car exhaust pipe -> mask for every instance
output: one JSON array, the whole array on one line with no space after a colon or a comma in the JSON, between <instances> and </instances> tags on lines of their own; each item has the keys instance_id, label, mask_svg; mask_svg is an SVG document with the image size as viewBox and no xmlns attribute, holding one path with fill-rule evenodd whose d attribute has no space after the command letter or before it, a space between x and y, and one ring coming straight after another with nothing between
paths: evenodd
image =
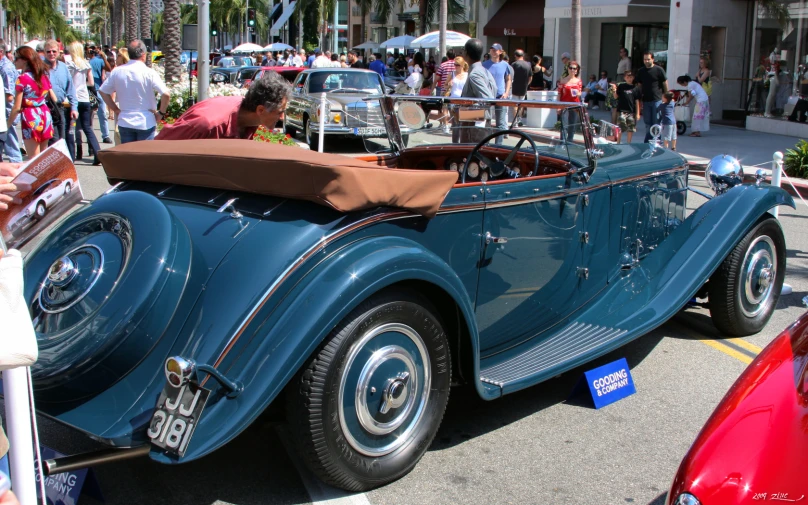
<instances>
[{"instance_id":1,"label":"car exhaust pipe","mask_svg":"<svg viewBox=\"0 0 808 505\"><path fill-rule=\"evenodd\" d=\"M151 448L150 444L139 447L126 449L109 449L45 460L43 466L43 474L47 476L82 469L93 466L121 461L147 455Z\"/></svg>"}]
</instances>

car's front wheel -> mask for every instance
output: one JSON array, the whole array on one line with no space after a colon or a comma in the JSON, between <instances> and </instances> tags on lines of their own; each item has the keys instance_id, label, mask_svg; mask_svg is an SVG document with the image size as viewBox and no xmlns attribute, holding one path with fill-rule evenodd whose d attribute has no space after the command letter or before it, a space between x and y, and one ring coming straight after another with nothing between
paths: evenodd
<instances>
[{"instance_id":1,"label":"car's front wheel","mask_svg":"<svg viewBox=\"0 0 808 505\"><path fill-rule=\"evenodd\" d=\"M304 116L304 129L305 141L309 146L311 151L318 151L319 147L319 135L311 131L311 122L308 116ZM325 149L325 141L324 143L324 151Z\"/></svg>"},{"instance_id":2,"label":"car's front wheel","mask_svg":"<svg viewBox=\"0 0 808 505\"><path fill-rule=\"evenodd\" d=\"M722 333L735 336L745 336L757 333L764 328L771 316L778 302L783 283L786 264L786 249L782 228L776 219L769 217L760 222L742 239L709 280L708 288L711 316L715 325Z\"/></svg>"},{"instance_id":3,"label":"car's front wheel","mask_svg":"<svg viewBox=\"0 0 808 505\"><path fill-rule=\"evenodd\" d=\"M286 116L284 116L283 125L285 133L290 136L294 138L295 137L297 133L297 129L294 127L288 124Z\"/></svg>"},{"instance_id":4,"label":"car's front wheel","mask_svg":"<svg viewBox=\"0 0 808 505\"><path fill-rule=\"evenodd\" d=\"M72 191L72 187L70 183L66 183L64 190L65 197L70 195Z\"/></svg>"},{"instance_id":5,"label":"car's front wheel","mask_svg":"<svg viewBox=\"0 0 808 505\"><path fill-rule=\"evenodd\" d=\"M327 483L351 491L363 491L389 483L408 473L424 454L436 433L448 402L451 368L448 342L440 321L431 305L416 293L404 290L387 290L370 298L348 315L332 332L291 383L287 395L289 420L299 452L313 472Z\"/></svg>"}]
</instances>

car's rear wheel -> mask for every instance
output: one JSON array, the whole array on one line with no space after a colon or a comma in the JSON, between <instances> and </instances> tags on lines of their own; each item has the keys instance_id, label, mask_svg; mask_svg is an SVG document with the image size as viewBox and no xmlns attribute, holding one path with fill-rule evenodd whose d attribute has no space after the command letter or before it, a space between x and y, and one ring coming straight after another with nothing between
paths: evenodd
<instances>
[{"instance_id":1,"label":"car's rear wheel","mask_svg":"<svg viewBox=\"0 0 808 505\"><path fill-rule=\"evenodd\" d=\"M41 201L37 203L35 210L35 218L40 219L44 218L47 212L47 208L44 202L42 201Z\"/></svg>"},{"instance_id":2,"label":"car's rear wheel","mask_svg":"<svg viewBox=\"0 0 808 505\"><path fill-rule=\"evenodd\" d=\"M687 128L687 126L685 122L681 121L677 121L676 125L677 127L677 133L678 135L682 135L686 132Z\"/></svg>"},{"instance_id":3,"label":"car's rear wheel","mask_svg":"<svg viewBox=\"0 0 808 505\"><path fill-rule=\"evenodd\" d=\"M313 472L329 484L351 491L363 491L389 483L408 473L421 458L437 431L448 401L451 370L448 342L440 321L429 303L414 292L403 290L389 290L373 296L350 313L332 332L291 383L287 395L289 420L299 452Z\"/></svg>"},{"instance_id":4,"label":"car's rear wheel","mask_svg":"<svg viewBox=\"0 0 808 505\"><path fill-rule=\"evenodd\" d=\"M710 279L708 287L710 309L713 322L722 333L735 336L745 336L757 333L763 329L773 313L778 301L784 278L786 263L785 241L782 229L778 221L772 217L768 217L757 224L737 245Z\"/></svg>"}]
</instances>

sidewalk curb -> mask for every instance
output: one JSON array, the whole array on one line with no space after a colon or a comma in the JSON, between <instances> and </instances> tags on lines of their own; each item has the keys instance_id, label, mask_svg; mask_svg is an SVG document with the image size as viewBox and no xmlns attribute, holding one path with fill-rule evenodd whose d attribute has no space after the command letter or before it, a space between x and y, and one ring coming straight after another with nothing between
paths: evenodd
<instances>
[{"instance_id":1,"label":"sidewalk curb","mask_svg":"<svg viewBox=\"0 0 808 505\"><path fill-rule=\"evenodd\" d=\"M808 200L808 183L792 180L794 187L785 179L783 177L781 187L788 193L795 197L801 197L804 199ZM696 162L688 162L689 167L688 171L689 175L700 177L704 177L707 164ZM744 182L754 182L754 174L745 174L744 178ZM771 177L767 176L763 181L769 184L771 183ZM795 188L799 193L795 192Z\"/></svg>"}]
</instances>

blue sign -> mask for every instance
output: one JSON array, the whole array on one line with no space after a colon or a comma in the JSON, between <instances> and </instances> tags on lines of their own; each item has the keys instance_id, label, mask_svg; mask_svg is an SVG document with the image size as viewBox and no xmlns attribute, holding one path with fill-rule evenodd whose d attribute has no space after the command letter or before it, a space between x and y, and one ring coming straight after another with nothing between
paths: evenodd
<instances>
[{"instance_id":1,"label":"blue sign","mask_svg":"<svg viewBox=\"0 0 808 505\"><path fill-rule=\"evenodd\" d=\"M624 398L636 392L635 386L626 359L621 359L584 373L584 375L596 409L598 409Z\"/></svg>"},{"instance_id":2,"label":"blue sign","mask_svg":"<svg viewBox=\"0 0 808 505\"><path fill-rule=\"evenodd\" d=\"M47 504L56 504L73 505L77 504L81 491L83 485L88 473L88 468L79 470L55 474L50 476L44 477L44 484ZM45 460L64 456L63 454L41 445L40 447L41 457ZM39 485L37 490L39 494Z\"/></svg>"}]
</instances>

